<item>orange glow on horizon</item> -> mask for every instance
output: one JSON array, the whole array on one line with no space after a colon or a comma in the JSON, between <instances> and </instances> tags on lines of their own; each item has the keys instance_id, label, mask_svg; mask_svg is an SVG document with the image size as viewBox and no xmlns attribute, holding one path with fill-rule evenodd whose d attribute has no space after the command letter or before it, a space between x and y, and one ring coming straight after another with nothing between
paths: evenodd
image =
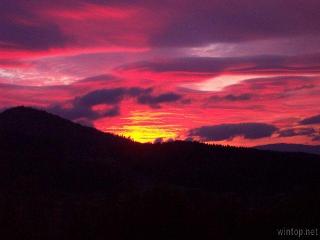
<instances>
[{"instance_id":1,"label":"orange glow on horizon","mask_svg":"<svg viewBox=\"0 0 320 240\"><path fill-rule=\"evenodd\" d=\"M128 117L121 118L122 122L104 130L104 131L111 132L115 134L127 137L132 139L135 141L143 143L152 142L156 139L160 138L164 141L171 139L176 139L181 129L178 125L169 124L164 121L166 116L171 114L167 112L160 112L138 111L132 111Z\"/></svg>"},{"instance_id":2,"label":"orange glow on horizon","mask_svg":"<svg viewBox=\"0 0 320 240\"><path fill-rule=\"evenodd\" d=\"M172 130L170 129L166 129L160 126L156 125L140 125L142 126L136 125L130 125L126 126L123 126L121 130L120 135L122 135L126 137L129 137L135 141L143 143L152 142L156 139L161 137L164 141L169 139L173 139L176 137L176 133Z\"/></svg>"}]
</instances>

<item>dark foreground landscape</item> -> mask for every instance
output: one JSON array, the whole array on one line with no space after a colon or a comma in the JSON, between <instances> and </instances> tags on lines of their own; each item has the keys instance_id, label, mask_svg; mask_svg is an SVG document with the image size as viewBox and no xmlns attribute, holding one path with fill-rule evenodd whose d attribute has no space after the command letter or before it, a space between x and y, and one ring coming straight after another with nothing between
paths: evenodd
<instances>
[{"instance_id":1,"label":"dark foreground landscape","mask_svg":"<svg viewBox=\"0 0 320 240\"><path fill-rule=\"evenodd\" d=\"M302 153L285 153L233 147L211 146L194 142L174 142L158 144L140 144L124 138L100 132L94 129L76 124L45 112L29 108L20 107L7 110L0 114L0 179L0 239L75 239L79 240L86 239L148 239L152 240L199 239L277 239L277 229L287 228L319 228L320 218L320 156Z\"/></svg>"}]
</instances>

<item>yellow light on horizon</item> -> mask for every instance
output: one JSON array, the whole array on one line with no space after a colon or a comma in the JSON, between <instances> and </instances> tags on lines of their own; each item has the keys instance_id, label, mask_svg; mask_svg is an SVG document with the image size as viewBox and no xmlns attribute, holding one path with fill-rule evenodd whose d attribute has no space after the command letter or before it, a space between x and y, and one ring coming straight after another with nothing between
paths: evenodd
<instances>
[{"instance_id":1,"label":"yellow light on horizon","mask_svg":"<svg viewBox=\"0 0 320 240\"><path fill-rule=\"evenodd\" d=\"M118 135L124 136L132 139L135 141L143 143L152 142L156 139L160 138L165 141L171 139L176 139L181 131L181 126L167 122L173 114L169 112L157 111L131 111L129 115L121 118L122 122L118 125L114 125L110 128L104 130L108 131Z\"/></svg>"},{"instance_id":2,"label":"yellow light on horizon","mask_svg":"<svg viewBox=\"0 0 320 240\"><path fill-rule=\"evenodd\" d=\"M132 138L135 141L143 143L149 142L153 142L154 140L158 138L162 138L164 140L173 139L177 136L174 130L174 129L167 128L163 128L163 126L151 125L147 125L143 126L139 125L130 125L126 126L123 126L119 134L128 137Z\"/></svg>"}]
</instances>

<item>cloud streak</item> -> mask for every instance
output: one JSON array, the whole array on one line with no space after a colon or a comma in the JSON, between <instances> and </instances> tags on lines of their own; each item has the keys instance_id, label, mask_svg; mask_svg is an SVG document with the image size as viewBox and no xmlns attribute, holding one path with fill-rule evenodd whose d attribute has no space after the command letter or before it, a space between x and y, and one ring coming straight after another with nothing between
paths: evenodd
<instances>
[{"instance_id":1,"label":"cloud streak","mask_svg":"<svg viewBox=\"0 0 320 240\"><path fill-rule=\"evenodd\" d=\"M320 73L320 55L292 56L272 56L262 55L259 56L235 57L237 58L229 57L224 58L222 57L189 57L172 59L157 61L152 61L138 62L121 67L120 69L127 70L137 69L143 71L151 71L160 73L163 72L181 72L206 73L217 74L226 72L236 74L273 74L278 73L285 74L298 72L299 73Z\"/></svg>"},{"instance_id":2,"label":"cloud streak","mask_svg":"<svg viewBox=\"0 0 320 240\"><path fill-rule=\"evenodd\" d=\"M320 124L320 115L314 115L316 116L309 117L302 120L300 122L301 125L309 125L316 124Z\"/></svg>"}]
</instances>

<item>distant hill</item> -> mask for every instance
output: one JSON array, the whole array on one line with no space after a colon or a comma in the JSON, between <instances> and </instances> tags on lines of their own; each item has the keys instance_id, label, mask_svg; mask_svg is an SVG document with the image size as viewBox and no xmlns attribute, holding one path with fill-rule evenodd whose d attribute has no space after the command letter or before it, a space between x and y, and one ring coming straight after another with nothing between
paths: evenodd
<instances>
[{"instance_id":1,"label":"distant hill","mask_svg":"<svg viewBox=\"0 0 320 240\"><path fill-rule=\"evenodd\" d=\"M45 239L49 240L64 239L90 240L111 239L115 240L134 239L184 239L237 239L243 237L247 239L274 239L275 229L284 226L316 226L320 221L320 156L304 153L276 152L247 148L227 147L190 142L178 141L155 144L143 144L134 142L128 139L77 124L41 110L25 107L16 107L0 113L0 236L4 239Z\"/></svg>"},{"instance_id":2,"label":"distant hill","mask_svg":"<svg viewBox=\"0 0 320 240\"><path fill-rule=\"evenodd\" d=\"M256 146L255 148L257 149L264 150L276 151L283 152L301 152L313 154L320 154L320 145L314 146L310 145L296 144L292 144L281 143L277 144L272 144Z\"/></svg>"}]
</instances>

